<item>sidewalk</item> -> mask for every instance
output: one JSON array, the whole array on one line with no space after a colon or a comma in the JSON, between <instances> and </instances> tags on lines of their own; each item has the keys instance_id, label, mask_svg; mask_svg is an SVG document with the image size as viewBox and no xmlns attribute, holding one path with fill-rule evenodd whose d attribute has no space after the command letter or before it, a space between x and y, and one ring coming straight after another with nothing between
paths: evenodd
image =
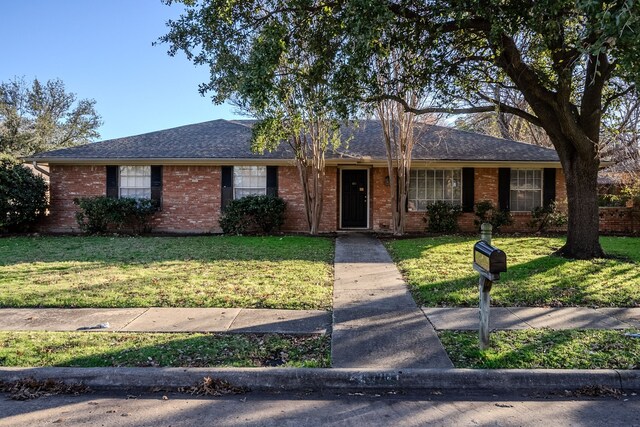
<instances>
[{"instance_id":1,"label":"sidewalk","mask_svg":"<svg viewBox=\"0 0 640 427\"><path fill-rule=\"evenodd\" d=\"M560 329L619 329L640 328L640 308L602 308L596 309L584 307L550 308L526 307L492 307L490 311L490 328L504 330L539 328ZM429 320L437 330L478 330L479 320L478 308L439 308L423 307L422 310Z\"/></svg>"},{"instance_id":2,"label":"sidewalk","mask_svg":"<svg viewBox=\"0 0 640 427\"><path fill-rule=\"evenodd\" d=\"M61 331L152 332L202 332L257 333L318 334L325 334L331 325L331 313L326 311L222 308L140 308L108 309L79 308L77 309L0 309L0 330Z\"/></svg>"},{"instance_id":3,"label":"sidewalk","mask_svg":"<svg viewBox=\"0 0 640 427\"><path fill-rule=\"evenodd\" d=\"M336 241L332 347L332 367L337 368L452 368L453 366L437 336L434 329L415 303L400 273L382 244L375 237L356 235L340 236Z\"/></svg>"}]
</instances>

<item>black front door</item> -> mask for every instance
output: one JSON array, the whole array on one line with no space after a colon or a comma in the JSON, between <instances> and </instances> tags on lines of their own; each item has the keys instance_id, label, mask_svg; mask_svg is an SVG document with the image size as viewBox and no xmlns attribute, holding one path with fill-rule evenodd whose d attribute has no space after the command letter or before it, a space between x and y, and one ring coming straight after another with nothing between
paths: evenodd
<instances>
[{"instance_id":1,"label":"black front door","mask_svg":"<svg viewBox=\"0 0 640 427\"><path fill-rule=\"evenodd\" d=\"M341 228L367 228L367 218L368 208L367 197L368 193L367 170L342 170L342 197Z\"/></svg>"}]
</instances>

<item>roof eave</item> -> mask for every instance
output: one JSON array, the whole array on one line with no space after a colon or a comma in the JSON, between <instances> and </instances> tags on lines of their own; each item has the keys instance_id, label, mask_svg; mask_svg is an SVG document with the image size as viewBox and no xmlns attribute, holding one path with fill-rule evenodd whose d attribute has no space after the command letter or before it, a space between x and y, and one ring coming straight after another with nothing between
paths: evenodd
<instances>
[{"instance_id":1,"label":"roof eave","mask_svg":"<svg viewBox=\"0 0 640 427\"><path fill-rule=\"evenodd\" d=\"M191 165L195 166L206 165L259 165L290 166L295 165L294 159L252 158L71 158L41 157L39 158L23 158L25 162L35 162L45 164L74 165ZM414 159L411 164L415 166L480 167L486 168L497 167L503 167L507 165L518 165L518 167L560 167L560 161L522 160L518 161L510 160L448 160L426 159ZM331 158L326 160L326 166L354 166L387 167L387 159L355 158Z\"/></svg>"}]
</instances>

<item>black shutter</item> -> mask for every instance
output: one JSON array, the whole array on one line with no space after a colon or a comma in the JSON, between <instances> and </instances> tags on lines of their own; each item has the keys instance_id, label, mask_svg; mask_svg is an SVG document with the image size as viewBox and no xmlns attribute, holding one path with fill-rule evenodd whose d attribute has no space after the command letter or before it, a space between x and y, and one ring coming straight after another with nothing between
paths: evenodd
<instances>
[{"instance_id":1,"label":"black shutter","mask_svg":"<svg viewBox=\"0 0 640 427\"><path fill-rule=\"evenodd\" d=\"M229 203L233 200L233 166L223 166L221 169L221 207L223 211Z\"/></svg>"},{"instance_id":2,"label":"black shutter","mask_svg":"<svg viewBox=\"0 0 640 427\"><path fill-rule=\"evenodd\" d=\"M506 211L510 211L510 182L511 168L499 168L498 181L498 205L500 210Z\"/></svg>"},{"instance_id":3,"label":"black shutter","mask_svg":"<svg viewBox=\"0 0 640 427\"><path fill-rule=\"evenodd\" d=\"M162 166L151 166L151 198L155 203L159 210L162 206L162 188L163 184L162 171Z\"/></svg>"},{"instance_id":4,"label":"black shutter","mask_svg":"<svg viewBox=\"0 0 640 427\"><path fill-rule=\"evenodd\" d=\"M556 197L556 168L545 168L543 172L543 203L544 207L548 207L554 201Z\"/></svg>"},{"instance_id":5,"label":"black shutter","mask_svg":"<svg viewBox=\"0 0 640 427\"><path fill-rule=\"evenodd\" d=\"M278 170L277 166L266 166L266 194L271 196L278 197Z\"/></svg>"},{"instance_id":6,"label":"black shutter","mask_svg":"<svg viewBox=\"0 0 640 427\"><path fill-rule=\"evenodd\" d=\"M106 196L110 198L118 198L118 166L106 166Z\"/></svg>"},{"instance_id":7,"label":"black shutter","mask_svg":"<svg viewBox=\"0 0 640 427\"><path fill-rule=\"evenodd\" d=\"M462 168L462 208L463 212L473 212L474 208L474 168Z\"/></svg>"}]
</instances>

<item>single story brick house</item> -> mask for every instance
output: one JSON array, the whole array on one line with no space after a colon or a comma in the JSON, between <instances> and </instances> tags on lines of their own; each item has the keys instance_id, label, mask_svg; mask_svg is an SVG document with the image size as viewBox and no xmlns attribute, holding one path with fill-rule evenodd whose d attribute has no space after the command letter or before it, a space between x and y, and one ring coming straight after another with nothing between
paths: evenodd
<instances>
[{"instance_id":1,"label":"single story brick house","mask_svg":"<svg viewBox=\"0 0 640 427\"><path fill-rule=\"evenodd\" d=\"M49 167L51 208L42 228L49 232L77 232L73 198L102 195L113 197L151 197L160 203L161 208L153 220L154 231L172 233L220 233L218 221L224 205L230 200L249 194L276 194L287 202L284 232L307 232L307 227L299 178L291 153L286 146L263 155L251 153L250 146L252 120L214 120L206 122L37 154L24 160ZM473 205L482 200L490 200L496 205L511 211L516 221L504 231L529 231L528 223L532 208L566 197L565 182L557 154L553 150L518 142L433 125L421 135L414 149L408 208L407 232L416 232L425 230L425 207L436 199L460 204L463 209L459 222L461 231L475 231ZM391 218L390 189L380 122L371 120L343 132L350 137L348 146L327 153L324 203L320 231L360 230L389 231Z\"/></svg>"}]
</instances>

